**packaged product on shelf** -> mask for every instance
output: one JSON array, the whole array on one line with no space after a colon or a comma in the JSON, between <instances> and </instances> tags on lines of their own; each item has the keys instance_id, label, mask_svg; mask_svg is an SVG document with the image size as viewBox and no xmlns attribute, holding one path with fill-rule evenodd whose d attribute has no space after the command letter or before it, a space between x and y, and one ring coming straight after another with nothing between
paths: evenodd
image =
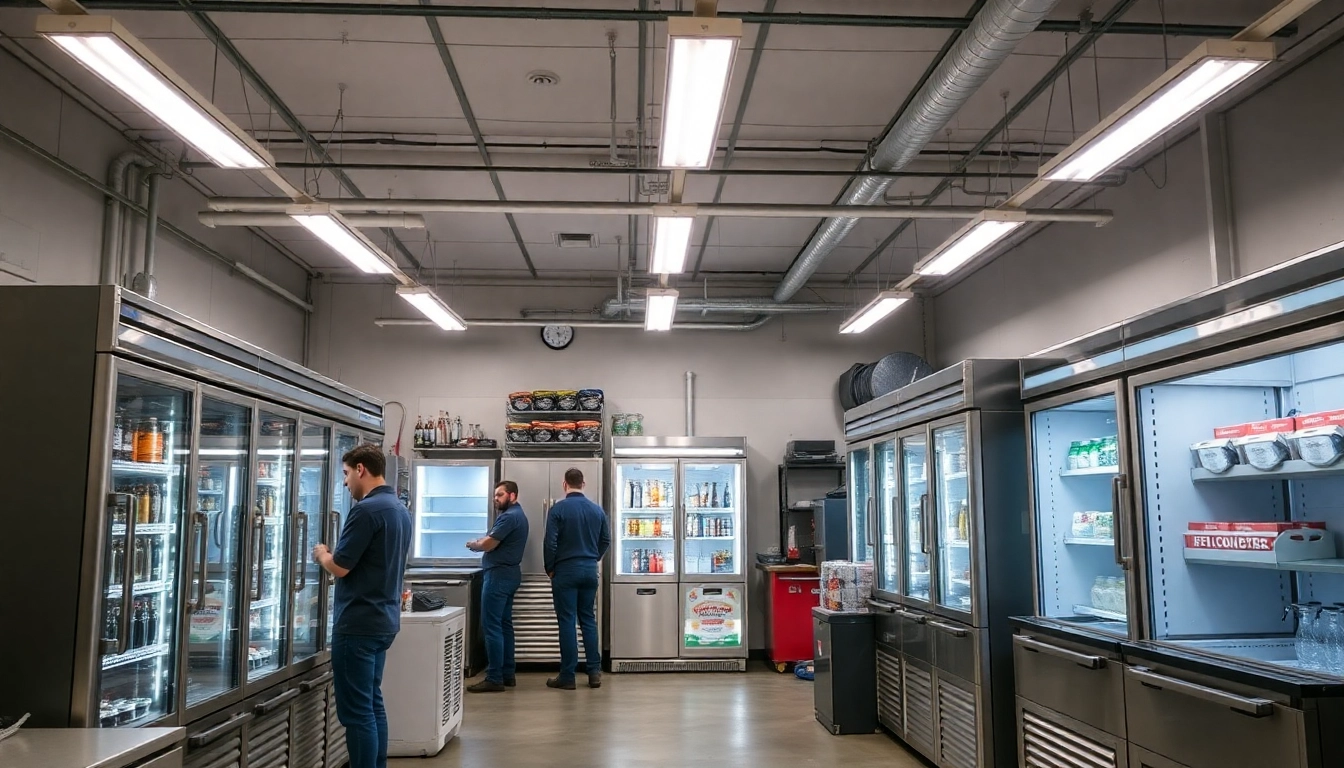
<instances>
[{"instance_id":1,"label":"packaged product on shelf","mask_svg":"<svg viewBox=\"0 0 1344 768\"><path fill-rule=\"evenodd\" d=\"M533 404L533 397L531 392L515 392L508 395L509 407L515 411L527 411L532 410Z\"/></svg>"},{"instance_id":2,"label":"packaged product on shelf","mask_svg":"<svg viewBox=\"0 0 1344 768\"><path fill-rule=\"evenodd\" d=\"M1219 439L1232 439L1246 436L1248 433L1249 424L1239 424L1217 427L1214 430L1214 438Z\"/></svg>"},{"instance_id":3,"label":"packaged product on shelf","mask_svg":"<svg viewBox=\"0 0 1344 768\"><path fill-rule=\"evenodd\" d=\"M1270 471L1278 468L1291 457L1291 447L1286 432L1271 432L1253 433L1235 441L1246 459L1246 463L1259 470ZM1284 420L1291 424L1293 419Z\"/></svg>"},{"instance_id":4,"label":"packaged product on shelf","mask_svg":"<svg viewBox=\"0 0 1344 768\"><path fill-rule=\"evenodd\" d=\"M532 392L532 406L534 411L551 411L556 409L557 392L553 391L540 390Z\"/></svg>"},{"instance_id":5,"label":"packaged product on shelf","mask_svg":"<svg viewBox=\"0 0 1344 768\"><path fill-rule=\"evenodd\" d=\"M507 441L517 443L527 443L532 441L532 425L529 423L509 423L506 428Z\"/></svg>"},{"instance_id":6,"label":"packaged product on shelf","mask_svg":"<svg viewBox=\"0 0 1344 768\"><path fill-rule=\"evenodd\" d=\"M604 396L603 391L599 389L583 389L578 392L579 407L585 411L599 411L603 408Z\"/></svg>"},{"instance_id":7,"label":"packaged product on shelf","mask_svg":"<svg viewBox=\"0 0 1344 768\"><path fill-rule=\"evenodd\" d=\"M1192 549L1228 550L1241 551L1272 551L1274 543L1279 534L1271 532L1241 532L1220 531L1216 532L1189 532L1184 535L1185 548Z\"/></svg>"},{"instance_id":8,"label":"packaged product on shelf","mask_svg":"<svg viewBox=\"0 0 1344 768\"><path fill-rule=\"evenodd\" d=\"M1291 437L1300 458L1313 466L1322 467L1330 466L1338 462L1344 455L1344 427L1337 425L1329 425L1301 429L1293 433Z\"/></svg>"},{"instance_id":9,"label":"packaged product on shelf","mask_svg":"<svg viewBox=\"0 0 1344 768\"><path fill-rule=\"evenodd\" d=\"M545 443L552 442L555 436L555 432L554 425L548 422L534 421L531 425L532 442L537 443Z\"/></svg>"},{"instance_id":10,"label":"packaged product on shelf","mask_svg":"<svg viewBox=\"0 0 1344 768\"><path fill-rule=\"evenodd\" d=\"M1096 512L1094 519L1094 534L1096 539L1112 539L1114 535L1113 512Z\"/></svg>"},{"instance_id":11,"label":"packaged product on shelf","mask_svg":"<svg viewBox=\"0 0 1344 768\"><path fill-rule=\"evenodd\" d=\"M1096 528L1095 513L1088 511L1073 512L1071 531L1072 538L1081 538L1085 539L1097 537Z\"/></svg>"},{"instance_id":12,"label":"packaged product on shelf","mask_svg":"<svg viewBox=\"0 0 1344 768\"><path fill-rule=\"evenodd\" d=\"M572 390L561 390L556 392L556 409L562 411L576 411L579 407L578 391Z\"/></svg>"},{"instance_id":13,"label":"packaged product on shelf","mask_svg":"<svg viewBox=\"0 0 1344 768\"><path fill-rule=\"evenodd\" d=\"M596 443L601 441L601 422L597 421L578 421L576 424L579 442Z\"/></svg>"},{"instance_id":14,"label":"packaged product on shelf","mask_svg":"<svg viewBox=\"0 0 1344 768\"><path fill-rule=\"evenodd\" d=\"M1344 410L1333 410L1302 415L1295 417L1296 428L1300 430L1319 427L1332 426L1339 426L1344 427Z\"/></svg>"},{"instance_id":15,"label":"packaged product on shelf","mask_svg":"<svg viewBox=\"0 0 1344 768\"><path fill-rule=\"evenodd\" d=\"M1289 530L1304 528L1324 530L1326 526L1323 521L1262 521L1240 522L1193 522L1188 524L1188 531L1218 531L1264 533L1272 533L1277 534Z\"/></svg>"},{"instance_id":16,"label":"packaged product on shelf","mask_svg":"<svg viewBox=\"0 0 1344 768\"><path fill-rule=\"evenodd\" d=\"M1239 452L1231 439L1222 438L1193 444L1191 449L1199 466L1208 471L1220 474L1227 471L1233 466L1241 463Z\"/></svg>"},{"instance_id":17,"label":"packaged product on shelf","mask_svg":"<svg viewBox=\"0 0 1344 768\"><path fill-rule=\"evenodd\" d=\"M575 422L557 422L552 424L555 441L563 443L573 443L577 438L577 426Z\"/></svg>"}]
</instances>

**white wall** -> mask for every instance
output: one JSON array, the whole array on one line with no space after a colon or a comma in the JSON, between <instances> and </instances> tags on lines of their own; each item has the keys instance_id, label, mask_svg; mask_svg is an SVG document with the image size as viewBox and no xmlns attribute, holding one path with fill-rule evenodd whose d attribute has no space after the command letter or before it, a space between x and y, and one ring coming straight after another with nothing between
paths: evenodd
<instances>
[{"instance_id":1,"label":"white wall","mask_svg":"<svg viewBox=\"0 0 1344 768\"><path fill-rule=\"evenodd\" d=\"M777 466L790 439L834 439L843 447L841 412L836 393L837 378L854 362L867 362L898 349L923 354L920 312L901 312L874 331L853 339L836 333L841 318L835 315L783 317L751 333L686 331L658 334L622 329L577 329L573 344L562 352L543 347L537 328L476 328L464 334L445 334L432 327L375 327L375 316L410 316L389 287L327 283L318 289L311 352L311 366L353 387L406 405L409 414L402 434L402 455L412 456L411 430L417 414L430 414L442 409L483 426L489 437L502 438L506 394L518 390L596 387L606 391L608 412L642 412L646 435L684 435L684 372L696 371L696 434L703 436L744 436L748 439L749 554L778 543ZM443 294L466 317L511 317L522 307L590 307L611 294L608 290L543 289L461 289ZM763 647L762 592L758 582L750 594L752 647ZM396 408L388 408L389 428L396 432Z\"/></svg>"},{"instance_id":2,"label":"white wall","mask_svg":"<svg viewBox=\"0 0 1344 768\"><path fill-rule=\"evenodd\" d=\"M1211 287L1200 136L1196 133L1168 150L1166 184L1161 190L1143 173L1132 173L1124 187L1102 191L1095 205L1115 211L1115 219L1102 229L1071 225L1052 225L935 298L936 354L943 365L966 358L1025 355ZM1344 45L1336 45L1228 111L1227 126L1238 275L1252 273L1344 238L1339 199L1344 190L1344 104L1330 97L1344 73ZM1159 157L1146 164L1150 175L1163 182L1163 160Z\"/></svg>"},{"instance_id":3,"label":"white wall","mask_svg":"<svg viewBox=\"0 0 1344 768\"><path fill-rule=\"evenodd\" d=\"M7 140L0 137L0 284L93 284L98 282L105 197L98 191ZM157 248L158 301L199 320L295 361L302 359L303 311L160 229ZM0 123L101 181L105 180L109 163L120 153L134 148L118 132L7 53L0 50ZM195 221L195 213L205 207L202 196L179 178L161 182L160 215L227 256L239 260L301 297L304 292L304 272L245 230L209 230ZM142 249L136 246L136 265Z\"/></svg>"}]
</instances>

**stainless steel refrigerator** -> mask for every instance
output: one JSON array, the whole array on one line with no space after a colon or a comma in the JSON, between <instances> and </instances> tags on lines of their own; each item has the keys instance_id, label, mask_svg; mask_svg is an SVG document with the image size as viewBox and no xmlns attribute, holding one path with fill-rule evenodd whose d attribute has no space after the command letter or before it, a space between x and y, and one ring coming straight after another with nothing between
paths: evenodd
<instances>
[{"instance_id":1,"label":"stainless steel refrigerator","mask_svg":"<svg viewBox=\"0 0 1344 768\"><path fill-rule=\"evenodd\" d=\"M1034 765L1061 754L1099 766L1316 768L1344 762L1344 614L1331 607L1344 598L1344 560L1338 559L1344 512L1337 502L1344 470L1333 453L1344 442L1299 435L1320 414L1344 406L1344 250L1333 248L1203 293L1022 361L1022 388L1029 401L1036 598L1034 615L1014 619L1019 765ZM1245 440L1230 437L1252 422Z\"/></svg>"},{"instance_id":2,"label":"stainless steel refrigerator","mask_svg":"<svg viewBox=\"0 0 1344 768\"><path fill-rule=\"evenodd\" d=\"M1023 472L1024 438L1016 361L975 359L962 362L845 413L846 436L849 443L851 517L861 532L852 543L873 553L880 722L936 765L952 768L984 768L1011 764L1014 740L1010 616L1031 604L1030 584L1023 576L1028 567L1027 498Z\"/></svg>"},{"instance_id":3,"label":"stainless steel refrigerator","mask_svg":"<svg viewBox=\"0 0 1344 768\"><path fill-rule=\"evenodd\" d=\"M280 758L340 765L344 743L331 706L328 624L330 579L311 563L306 550L336 535L336 509L346 504L339 466L342 449L381 431L382 403L144 299L113 287L0 287L0 326L25 330L0 336L0 400L11 405L6 420L23 438L24 482L6 494L6 534L0 538L0 581L5 587L0 655L11 660L0 674L0 714L32 713L31 725L52 727L188 726L190 765L237 747L253 766Z\"/></svg>"},{"instance_id":4,"label":"stainless steel refrigerator","mask_svg":"<svg viewBox=\"0 0 1344 768\"><path fill-rule=\"evenodd\" d=\"M750 502L745 493L745 440L741 438L685 437L613 437L611 586L610 591L610 644L613 672L700 670L745 671L748 652L746 570L746 517Z\"/></svg>"}]
</instances>

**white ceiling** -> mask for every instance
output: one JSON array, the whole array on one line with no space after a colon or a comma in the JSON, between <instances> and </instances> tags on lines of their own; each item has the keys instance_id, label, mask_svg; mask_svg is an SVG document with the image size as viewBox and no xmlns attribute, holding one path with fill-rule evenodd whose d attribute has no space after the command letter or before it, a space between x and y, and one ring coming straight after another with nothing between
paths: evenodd
<instances>
[{"instance_id":1,"label":"white ceiling","mask_svg":"<svg viewBox=\"0 0 1344 768\"><path fill-rule=\"evenodd\" d=\"M339 162L480 165L467 123L424 18L234 13L211 16L242 55ZM496 165L584 166L604 158L610 127L608 30L617 34L617 130L623 143L638 114L638 25L629 23L444 18L438 21ZM853 171L867 143L877 138L951 33L941 30L774 25L768 38L740 129L740 146L732 167ZM1155 37L1110 34L1017 118L989 149L1060 148L1146 84L1199 41L1192 37ZM305 153L293 134L183 12L116 12L114 16L237 123L267 141L280 161L304 161ZM1029 36L967 104L913 169L940 172L990 129L1017 100L1041 79L1078 35L1038 32ZM503 214L426 214L428 228L397 233L423 265L485 276L527 277L526 265ZM587 275L609 280L623 260L629 224L626 216L518 216L516 224L541 276ZM719 219L708 240L702 266L709 272L783 273L819 222L805 219ZM32 34L35 10L0 8L0 28L141 136L174 143L156 123ZM496 199L486 173L350 168L347 173L367 196ZM513 200L642 201L635 176L501 172L503 191ZM723 186L723 202L830 204L846 183L842 176L731 176ZM779 0L776 12L953 16L967 13L970 0ZM865 282L900 274L959 225L954 221L921 221L868 267ZM1167 3L1167 23L1244 25L1274 5L1276 0L1189 0ZM863 219L820 271L818 280L840 280L854 270L900 222ZM646 101L650 146L656 139L666 31L656 22L648 30ZM270 233L319 271L345 275L344 263L297 228L275 228ZM267 182L241 174L202 168L195 175L219 195L276 195ZM760 27L748 24L738 58L719 142L723 149L744 90L748 63ZM1007 179L973 178L938 202L979 205L1010 189ZM330 172L286 170L293 181L325 196L346 195ZM1099 20L1115 1L1062 0L1051 18L1071 20L1087 5ZM553 240L557 232L594 233L600 245L592 250L558 249ZM1035 172L1034 158L1011 164L989 154L974 165L977 171ZM684 200L712 201L719 177L691 176ZM928 193L939 179L911 178L894 183L888 197ZM1157 0L1140 0L1122 21L1161 22ZM569 0L564 7L630 9L635 0ZM721 11L761 11L765 0L723 0ZM556 73L559 84L540 88L526 79L534 69ZM701 218L692 238L691 262L697 258L707 222ZM417 144L395 148L354 142L364 138ZM647 228L640 226L638 264L646 264ZM531 0L492 5L560 5ZM376 243L386 243L383 232L369 231Z\"/></svg>"}]
</instances>

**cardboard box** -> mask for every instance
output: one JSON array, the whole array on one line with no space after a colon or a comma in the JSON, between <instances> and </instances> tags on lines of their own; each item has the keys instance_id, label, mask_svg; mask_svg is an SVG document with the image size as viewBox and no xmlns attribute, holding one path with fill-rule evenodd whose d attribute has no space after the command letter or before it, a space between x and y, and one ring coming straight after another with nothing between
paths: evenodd
<instances>
[{"instance_id":1,"label":"cardboard box","mask_svg":"<svg viewBox=\"0 0 1344 768\"><path fill-rule=\"evenodd\" d=\"M1246 436L1249 428L1249 424L1234 425L1218 427L1214 428L1214 439L1228 439Z\"/></svg>"},{"instance_id":2,"label":"cardboard box","mask_svg":"<svg viewBox=\"0 0 1344 768\"><path fill-rule=\"evenodd\" d=\"M1281 433L1288 433L1293 431L1297 428L1296 419L1292 418L1281 418L1272 420L1253 422L1247 425L1248 430L1247 435L1257 435Z\"/></svg>"},{"instance_id":3,"label":"cardboard box","mask_svg":"<svg viewBox=\"0 0 1344 768\"><path fill-rule=\"evenodd\" d=\"M1188 533L1184 535L1186 549L1248 551L1272 551L1274 543L1279 534L1274 532L1260 533L1237 532L1223 531L1224 532Z\"/></svg>"},{"instance_id":4,"label":"cardboard box","mask_svg":"<svg viewBox=\"0 0 1344 768\"><path fill-rule=\"evenodd\" d=\"M1344 427L1344 410L1329 411L1302 415L1295 418L1297 429L1303 429L1326 426L1339 426Z\"/></svg>"}]
</instances>

